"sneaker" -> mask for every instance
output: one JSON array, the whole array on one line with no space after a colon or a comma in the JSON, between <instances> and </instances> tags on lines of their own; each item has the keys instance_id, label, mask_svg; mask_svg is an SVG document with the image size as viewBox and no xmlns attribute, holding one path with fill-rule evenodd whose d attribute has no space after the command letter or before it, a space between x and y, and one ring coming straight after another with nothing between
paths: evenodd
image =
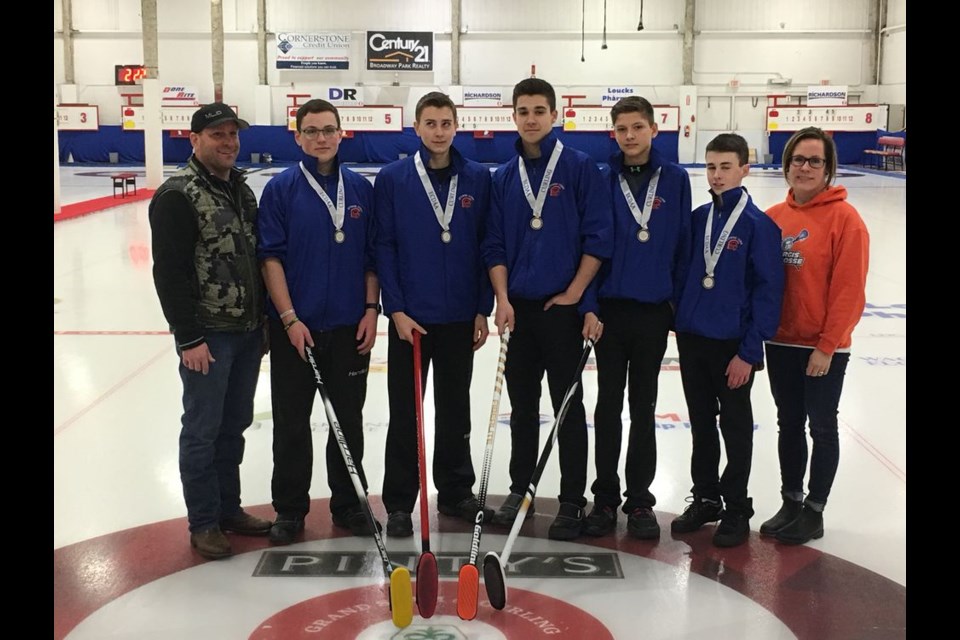
<instances>
[{"instance_id":1,"label":"sneaker","mask_svg":"<svg viewBox=\"0 0 960 640\"><path fill-rule=\"evenodd\" d=\"M199 532L191 533L190 538L191 546L196 549L201 556L208 559L219 559L231 556L232 552L230 543L219 527L215 527Z\"/></svg>"},{"instance_id":2,"label":"sneaker","mask_svg":"<svg viewBox=\"0 0 960 640\"><path fill-rule=\"evenodd\" d=\"M583 509L573 503L561 502L556 517L550 526L548 532L549 539L558 540L572 540L581 536L584 518L584 513Z\"/></svg>"},{"instance_id":3,"label":"sneaker","mask_svg":"<svg viewBox=\"0 0 960 640\"><path fill-rule=\"evenodd\" d=\"M713 539L713 544L718 547L732 547L740 545L748 540L750 531L749 522L749 517L744 513L725 510L722 515L721 521L714 534Z\"/></svg>"},{"instance_id":4,"label":"sneaker","mask_svg":"<svg viewBox=\"0 0 960 640\"><path fill-rule=\"evenodd\" d=\"M338 514L333 514L332 517L333 524L338 527L349 529L354 536L372 536L374 533L372 529L367 515L364 509L359 505L355 505ZM383 527L380 523L374 520L378 532L382 531Z\"/></svg>"},{"instance_id":5,"label":"sneaker","mask_svg":"<svg viewBox=\"0 0 960 640\"><path fill-rule=\"evenodd\" d=\"M515 493L510 493L504 502L492 517L491 522L496 524L512 526L525 496ZM532 500L525 515L525 519L531 518L535 512L534 503Z\"/></svg>"},{"instance_id":6,"label":"sneaker","mask_svg":"<svg viewBox=\"0 0 960 640\"><path fill-rule=\"evenodd\" d=\"M617 512L615 507L605 506L594 504L594 506L584 522L583 533L590 536L597 537L608 535L616 528L617 518Z\"/></svg>"},{"instance_id":7,"label":"sneaker","mask_svg":"<svg viewBox=\"0 0 960 640\"><path fill-rule=\"evenodd\" d=\"M476 520L476 515L479 510L479 502L475 496L471 496L461 501L454 506L441 504L438 504L438 510L440 514L459 518L473 524ZM494 515L494 509L485 506L483 510L484 512L484 522L489 522Z\"/></svg>"},{"instance_id":8,"label":"sneaker","mask_svg":"<svg viewBox=\"0 0 960 640\"><path fill-rule=\"evenodd\" d=\"M234 533L239 535L256 536L263 536L268 535L272 525L270 521L251 515L241 510L240 512L232 516L220 519L220 530L225 533Z\"/></svg>"},{"instance_id":9,"label":"sneaker","mask_svg":"<svg viewBox=\"0 0 960 640\"><path fill-rule=\"evenodd\" d=\"M817 511L804 504L799 516L794 521L787 525L776 534L776 541L787 544L804 544L813 539L823 538L823 515L821 511Z\"/></svg>"},{"instance_id":10,"label":"sneaker","mask_svg":"<svg viewBox=\"0 0 960 640\"><path fill-rule=\"evenodd\" d=\"M627 526L628 532L634 538L645 540L660 539L660 527L652 509L648 507L637 507L628 514Z\"/></svg>"},{"instance_id":11,"label":"sneaker","mask_svg":"<svg viewBox=\"0 0 960 640\"><path fill-rule=\"evenodd\" d=\"M767 536L774 536L785 527L790 524L799 517L803 506L802 502L788 499L784 499L780 510L771 518L763 523L760 528L760 534Z\"/></svg>"},{"instance_id":12,"label":"sneaker","mask_svg":"<svg viewBox=\"0 0 960 640\"><path fill-rule=\"evenodd\" d=\"M304 518L301 516L295 516L278 514L277 520L273 523L269 531L269 541L274 544L285 545L290 544L304 531Z\"/></svg>"},{"instance_id":13,"label":"sneaker","mask_svg":"<svg viewBox=\"0 0 960 640\"><path fill-rule=\"evenodd\" d=\"M722 515L723 510L720 502L693 496L692 502L688 505L683 513L671 522L671 531L675 533L687 533L695 531L705 524L719 520Z\"/></svg>"},{"instance_id":14,"label":"sneaker","mask_svg":"<svg viewBox=\"0 0 960 640\"><path fill-rule=\"evenodd\" d=\"M387 535L391 537L409 537L413 535L413 527L410 513L402 511L394 511L389 513L386 528Z\"/></svg>"}]
</instances>

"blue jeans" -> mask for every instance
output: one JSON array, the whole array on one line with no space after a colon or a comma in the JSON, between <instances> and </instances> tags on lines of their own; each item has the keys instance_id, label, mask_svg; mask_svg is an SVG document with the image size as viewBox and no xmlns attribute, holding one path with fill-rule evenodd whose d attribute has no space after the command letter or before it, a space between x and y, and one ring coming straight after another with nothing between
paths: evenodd
<instances>
[{"instance_id":1,"label":"blue jeans","mask_svg":"<svg viewBox=\"0 0 960 640\"><path fill-rule=\"evenodd\" d=\"M803 495L803 483L808 461L808 451L805 427L808 419L813 448L810 464L809 491L807 499L819 505L826 505L839 464L838 407L850 353L834 353L827 375L820 377L807 376L805 372L812 350L807 348L766 344L768 378L776 406L779 430L778 447L782 483L781 492L785 498L800 500Z\"/></svg>"},{"instance_id":2,"label":"blue jeans","mask_svg":"<svg viewBox=\"0 0 960 640\"><path fill-rule=\"evenodd\" d=\"M179 466L190 532L198 532L217 526L221 520L241 512L239 466L243 458L244 444L243 431L252 423L254 400L262 354L262 331L258 329L251 332L236 333L218 332L206 333L206 341L213 359L207 375L187 369L181 361L179 370L183 385L183 401L184 411L179 442Z\"/></svg>"}]
</instances>

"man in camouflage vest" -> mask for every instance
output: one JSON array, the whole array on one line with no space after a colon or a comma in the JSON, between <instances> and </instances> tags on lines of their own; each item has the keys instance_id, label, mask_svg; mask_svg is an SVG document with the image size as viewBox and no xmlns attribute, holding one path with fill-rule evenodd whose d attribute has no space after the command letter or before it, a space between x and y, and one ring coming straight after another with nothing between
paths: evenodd
<instances>
[{"instance_id":1,"label":"man in camouflage vest","mask_svg":"<svg viewBox=\"0 0 960 640\"><path fill-rule=\"evenodd\" d=\"M179 467L188 517L191 544L201 556L212 559L227 557L233 552L224 532L246 535L267 535L271 523L244 512L241 507L239 466L244 453L244 430L252 423L254 398L264 346L262 329L265 296L256 256L257 200L240 171L233 167L239 151L238 130L249 127L230 107L220 102L201 107L192 117L190 140L194 151L186 166L160 186L149 205L154 257L153 277L163 312L174 334L183 388L183 412L179 444Z\"/></svg>"}]
</instances>

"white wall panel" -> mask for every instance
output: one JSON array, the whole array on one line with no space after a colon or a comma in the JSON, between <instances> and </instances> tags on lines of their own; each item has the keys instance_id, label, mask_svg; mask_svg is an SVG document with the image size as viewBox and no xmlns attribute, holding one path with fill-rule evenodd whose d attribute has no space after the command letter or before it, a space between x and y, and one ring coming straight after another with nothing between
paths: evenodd
<instances>
[{"instance_id":1,"label":"white wall panel","mask_svg":"<svg viewBox=\"0 0 960 640\"><path fill-rule=\"evenodd\" d=\"M603 0L589 0L586 4L586 12L584 17L581 0L462 0L462 24L469 31L580 31L585 16L585 29L589 32L603 32ZM674 29L683 23L684 0L645 0L643 17L644 31ZM607 0L607 32L636 31L639 19L639 0Z\"/></svg>"},{"instance_id":2,"label":"white wall panel","mask_svg":"<svg viewBox=\"0 0 960 640\"><path fill-rule=\"evenodd\" d=\"M886 22L888 26L891 26L901 24L906 24L907 20L906 11L906 0L883 0L887 2L887 9Z\"/></svg>"},{"instance_id":3,"label":"white wall panel","mask_svg":"<svg viewBox=\"0 0 960 640\"><path fill-rule=\"evenodd\" d=\"M682 54L682 42L679 36L666 36L646 39L615 40L608 37L608 50L600 50L601 39L595 35L586 39L584 56L586 61L581 63L581 45L579 36L555 37L541 36L528 38L510 37L486 38L465 36L462 40L461 83L465 85L502 84L511 85L530 75L530 64L536 64L537 76L556 84L640 84L677 85L682 82L681 58Z\"/></svg>"},{"instance_id":4,"label":"white wall panel","mask_svg":"<svg viewBox=\"0 0 960 640\"><path fill-rule=\"evenodd\" d=\"M768 78L777 73L793 80L791 87L801 89L827 78L834 84L859 85L870 80L867 73L870 64L871 46L869 37L850 36L830 38L810 36L758 36L752 37L705 35L696 39L695 50L694 81L698 84L726 84L731 78L740 78L742 88L747 85L765 85Z\"/></svg>"},{"instance_id":5,"label":"white wall panel","mask_svg":"<svg viewBox=\"0 0 960 640\"><path fill-rule=\"evenodd\" d=\"M784 30L828 30L867 29L871 28L868 17L872 0L804 0L799 2L795 0L698 0L696 7L696 29L701 30Z\"/></svg>"},{"instance_id":6,"label":"white wall panel","mask_svg":"<svg viewBox=\"0 0 960 640\"><path fill-rule=\"evenodd\" d=\"M891 32L885 35L882 42L881 84L906 83L906 30Z\"/></svg>"},{"instance_id":7,"label":"white wall panel","mask_svg":"<svg viewBox=\"0 0 960 640\"><path fill-rule=\"evenodd\" d=\"M350 0L346 2L327 0L267 0L268 27L269 31L292 30L302 31L317 30L357 30L378 29L450 32L451 9L449 0L409 0L395 1L373 0Z\"/></svg>"}]
</instances>

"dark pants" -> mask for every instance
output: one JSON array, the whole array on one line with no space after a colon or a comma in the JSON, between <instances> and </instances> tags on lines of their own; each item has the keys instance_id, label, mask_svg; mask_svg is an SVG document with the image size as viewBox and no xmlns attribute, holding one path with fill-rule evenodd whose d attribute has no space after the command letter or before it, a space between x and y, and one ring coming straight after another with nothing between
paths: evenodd
<instances>
[{"instance_id":1,"label":"dark pants","mask_svg":"<svg viewBox=\"0 0 960 640\"><path fill-rule=\"evenodd\" d=\"M778 446L782 485L781 489L783 496L796 500L803 497L803 482L808 460L808 453L805 427L808 419L813 448L810 459L809 500L820 505L826 505L839 464L838 407L850 353L834 353L826 376L807 376L805 372L812 349L768 344L766 348L769 380L777 411L779 429Z\"/></svg>"},{"instance_id":2,"label":"dark pants","mask_svg":"<svg viewBox=\"0 0 960 640\"><path fill-rule=\"evenodd\" d=\"M254 399L262 356L262 331L258 330L243 333L209 332L205 336L208 348L215 361L211 363L207 374L189 370L180 362L179 371L183 386L183 406L182 427L179 438L179 466L190 531L197 532L212 528L222 519L238 514L241 510L239 465L242 461L245 445L243 431L252 424Z\"/></svg>"},{"instance_id":3,"label":"dark pants","mask_svg":"<svg viewBox=\"0 0 960 640\"><path fill-rule=\"evenodd\" d=\"M456 323L423 325L428 334L421 336L421 378L424 390L431 361L434 367L435 435L432 460L433 478L437 488L439 504L454 506L463 499L471 497L475 476L470 450L471 419L469 394L473 368L473 321ZM391 319L388 331L388 390L390 414L385 454L383 501L388 512L399 511L412 512L418 496L419 484L418 446L412 345L400 338Z\"/></svg>"},{"instance_id":4,"label":"dark pants","mask_svg":"<svg viewBox=\"0 0 960 640\"><path fill-rule=\"evenodd\" d=\"M732 358L737 355L740 340L719 340L686 333L677 333L682 384L689 414L693 439L691 469L694 496L718 501L722 498L728 511L744 513L748 518L754 514L748 495L748 482L751 468L753 440L753 420L750 393L754 378L752 371L747 383L736 389L729 389L725 372ZM727 461L722 476L718 477L720 458L720 433L723 437ZM716 425L719 415L719 433Z\"/></svg>"},{"instance_id":5,"label":"dark pants","mask_svg":"<svg viewBox=\"0 0 960 640\"><path fill-rule=\"evenodd\" d=\"M302 359L289 341L279 321L270 318L271 353L271 395L274 426L272 495L274 509L279 514L303 517L309 512L310 501L309 492L313 468L313 444L310 420L318 390L310 364ZM329 331L312 333L319 370L363 485L367 486L362 465L364 446L362 409L364 405L370 356L357 354L356 327L342 327ZM326 448L327 481L331 491L330 510L336 515L360 503L332 429L328 433Z\"/></svg>"},{"instance_id":6,"label":"dark pants","mask_svg":"<svg viewBox=\"0 0 960 640\"><path fill-rule=\"evenodd\" d=\"M540 400L542 379L546 371L554 415L559 412L564 397L572 382L583 350L582 320L575 305L555 305L543 312L544 300L511 299L515 314L515 330L511 336L505 371L505 377L512 410L510 423L511 427L510 492L522 494L527 490L541 452L539 440L540 428ZM582 385L578 385L563 423L560 427L558 437L561 477L559 501L573 503L582 508L586 506L585 496L588 442L582 395Z\"/></svg>"},{"instance_id":7,"label":"dark pants","mask_svg":"<svg viewBox=\"0 0 960 640\"><path fill-rule=\"evenodd\" d=\"M652 508L657 501L649 489L655 477L657 458L655 430L655 411L658 389L658 379L673 313L668 303L653 304L621 299L605 299L600 302L601 317L604 324L602 337L596 345L598 395L595 413L595 453L596 479L592 486L596 504L616 508L620 503L620 479L618 473L622 435L621 415L624 401L624 389L627 384L630 419L625 475L626 490L623 511L629 513L638 507Z\"/></svg>"}]
</instances>

